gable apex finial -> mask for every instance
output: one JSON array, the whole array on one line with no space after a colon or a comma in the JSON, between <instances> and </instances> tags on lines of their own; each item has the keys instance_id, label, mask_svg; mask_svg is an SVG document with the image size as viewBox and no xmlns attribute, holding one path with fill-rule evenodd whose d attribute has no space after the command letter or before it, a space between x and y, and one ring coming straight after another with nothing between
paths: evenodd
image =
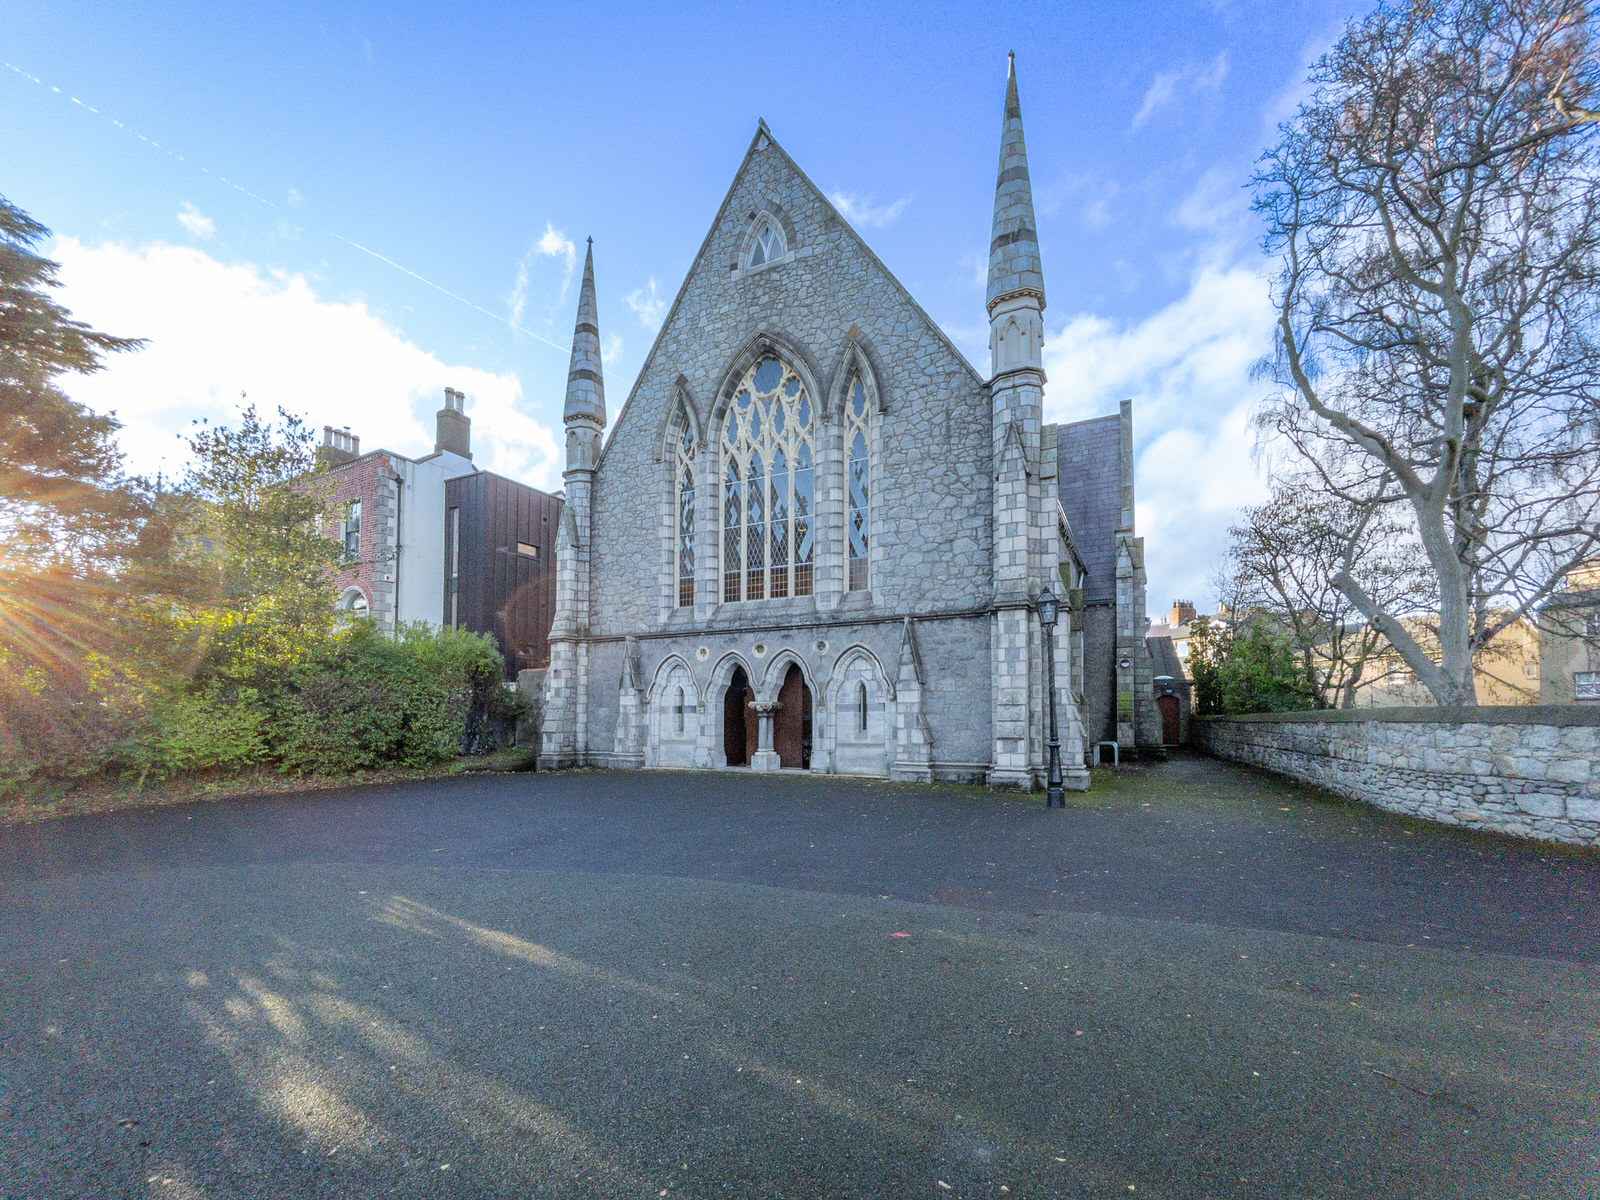
<instances>
[{"instance_id":1,"label":"gable apex finial","mask_svg":"<svg viewBox=\"0 0 1600 1200\"><path fill-rule=\"evenodd\" d=\"M1015 51L1008 51L1008 78L1014 78L1015 74Z\"/></svg>"}]
</instances>

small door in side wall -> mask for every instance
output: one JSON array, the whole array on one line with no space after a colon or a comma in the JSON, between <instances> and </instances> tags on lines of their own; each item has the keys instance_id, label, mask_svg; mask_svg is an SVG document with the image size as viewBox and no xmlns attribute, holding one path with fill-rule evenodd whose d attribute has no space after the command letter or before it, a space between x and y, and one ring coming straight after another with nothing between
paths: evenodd
<instances>
[{"instance_id":1,"label":"small door in side wall","mask_svg":"<svg viewBox=\"0 0 1600 1200\"><path fill-rule=\"evenodd\" d=\"M1170 694L1164 694L1156 698L1162 719L1163 735L1163 744L1169 746L1179 745L1181 736L1180 707L1178 698Z\"/></svg>"}]
</instances>

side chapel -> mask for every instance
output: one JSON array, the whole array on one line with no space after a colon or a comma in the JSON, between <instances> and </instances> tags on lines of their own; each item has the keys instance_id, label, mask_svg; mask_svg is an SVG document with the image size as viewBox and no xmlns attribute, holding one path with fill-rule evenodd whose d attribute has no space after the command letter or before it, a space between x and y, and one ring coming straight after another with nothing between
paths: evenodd
<instances>
[{"instance_id":1,"label":"side chapel","mask_svg":"<svg viewBox=\"0 0 1600 1200\"><path fill-rule=\"evenodd\" d=\"M975 370L761 124L608 438L591 244L585 259L566 400L566 495L557 538L557 591L541 738L541 767L577 766L787 769L1036 788L1047 772L1046 662L1034 600L1047 582L1063 602L1055 630L1058 718L1066 787L1086 789L1093 743L1115 739L1124 755L1162 742L1147 653L1143 540L1135 535L1131 405L1110 416L1058 426L1042 421L1044 289L1013 59L1008 75L987 287L992 359L987 379Z\"/></svg>"}]
</instances>

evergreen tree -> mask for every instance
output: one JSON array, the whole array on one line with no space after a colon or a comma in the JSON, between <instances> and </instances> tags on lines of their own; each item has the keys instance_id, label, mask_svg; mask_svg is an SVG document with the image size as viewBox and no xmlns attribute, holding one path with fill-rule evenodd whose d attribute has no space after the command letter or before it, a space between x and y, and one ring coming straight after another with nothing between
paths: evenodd
<instances>
[{"instance_id":1,"label":"evergreen tree","mask_svg":"<svg viewBox=\"0 0 1600 1200\"><path fill-rule=\"evenodd\" d=\"M35 252L35 245L50 234L47 229L0 196L0 554L11 569L69 563L81 570L117 553L138 515L137 490L127 486L114 436L118 425L113 416L97 414L70 399L54 381L67 372L90 373L100 369L107 354L137 348L142 341L103 334L76 320L49 293L58 286L58 265Z\"/></svg>"}]
</instances>

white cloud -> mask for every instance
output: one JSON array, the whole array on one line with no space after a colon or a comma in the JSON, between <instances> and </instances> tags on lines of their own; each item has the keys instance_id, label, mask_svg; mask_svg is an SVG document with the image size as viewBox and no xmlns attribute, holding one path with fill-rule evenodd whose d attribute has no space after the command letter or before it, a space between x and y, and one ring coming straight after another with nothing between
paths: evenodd
<instances>
[{"instance_id":1,"label":"white cloud","mask_svg":"<svg viewBox=\"0 0 1600 1200\"><path fill-rule=\"evenodd\" d=\"M182 210L177 214L177 219L191 235L203 240L208 240L214 236L216 229L214 220L203 215L192 203L183 202Z\"/></svg>"},{"instance_id":2,"label":"white cloud","mask_svg":"<svg viewBox=\"0 0 1600 1200\"><path fill-rule=\"evenodd\" d=\"M1152 611L1178 595L1201 602L1210 595L1209 575L1225 548L1227 527L1239 505L1260 503L1268 494L1254 462L1249 417L1261 390L1249 377L1254 363L1271 348L1272 312L1266 281L1257 264L1203 267L1194 275L1186 295L1140 322L1123 325L1089 314L1072 317L1046 340L1046 420L1073 421L1115 412L1120 400L1132 399L1136 441L1137 523L1146 541Z\"/></svg>"},{"instance_id":3,"label":"white cloud","mask_svg":"<svg viewBox=\"0 0 1600 1200\"><path fill-rule=\"evenodd\" d=\"M602 339L601 348L601 358L603 364L613 363L623 351L623 342L619 335L612 333Z\"/></svg>"},{"instance_id":4,"label":"white cloud","mask_svg":"<svg viewBox=\"0 0 1600 1200\"><path fill-rule=\"evenodd\" d=\"M1259 218L1251 209L1254 194L1251 185L1252 171L1243 162L1225 161L1214 164L1205 171L1173 212L1169 222L1178 229L1205 236L1209 245L1201 254L1210 253L1214 258L1223 247L1233 247L1240 251L1258 242L1262 228Z\"/></svg>"},{"instance_id":5,"label":"white cloud","mask_svg":"<svg viewBox=\"0 0 1600 1200\"><path fill-rule=\"evenodd\" d=\"M78 318L101 330L150 340L142 351L112 356L97 375L62 377L72 397L99 411L115 411L123 424L120 439L133 471L175 473L187 458L180 438L198 417L224 423L234 422L241 390L267 415L281 406L314 424L349 425L367 450L383 448L413 457L431 451L444 386L465 391L473 424L475 460L480 466L543 487L559 484L559 452L553 431L527 415L518 376L442 362L362 304L321 300L305 276L222 262L198 249L157 243L138 248L61 238L51 255L61 264L62 300Z\"/></svg>"},{"instance_id":6,"label":"white cloud","mask_svg":"<svg viewBox=\"0 0 1600 1200\"><path fill-rule=\"evenodd\" d=\"M644 288L637 289L625 296L624 301L628 307L639 319L644 326L653 332L659 329L667 307L666 299L658 295L658 285L656 279L651 277Z\"/></svg>"},{"instance_id":7,"label":"white cloud","mask_svg":"<svg viewBox=\"0 0 1600 1200\"><path fill-rule=\"evenodd\" d=\"M532 244L519 261L512 291L507 300L509 319L513 325L521 325L525 313L534 267L540 257L553 258L562 262L563 268L558 294L553 301L554 307L566 303L576 265L576 245L561 231L556 231L548 221L545 232Z\"/></svg>"},{"instance_id":8,"label":"white cloud","mask_svg":"<svg viewBox=\"0 0 1600 1200\"><path fill-rule=\"evenodd\" d=\"M1147 91L1140 108L1133 119L1130 129L1137 130L1155 113L1170 103L1182 93L1198 94L1217 91L1228 74L1227 52L1222 50L1209 64L1192 64L1174 71L1158 74Z\"/></svg>"},{"instance_id":9,"label":"white cloud","mask_svg":"<svg viewBox=\"0 0 1600 1200\"><path fill-rule=\"evenodd\" d=\"M837 190L829 198L842 215L854 225L866 227L884 227L896 220L911 202L910 197L902 197L886 205L874 205L869 197L865 197Z\"/></svg>"}]
</instances>

